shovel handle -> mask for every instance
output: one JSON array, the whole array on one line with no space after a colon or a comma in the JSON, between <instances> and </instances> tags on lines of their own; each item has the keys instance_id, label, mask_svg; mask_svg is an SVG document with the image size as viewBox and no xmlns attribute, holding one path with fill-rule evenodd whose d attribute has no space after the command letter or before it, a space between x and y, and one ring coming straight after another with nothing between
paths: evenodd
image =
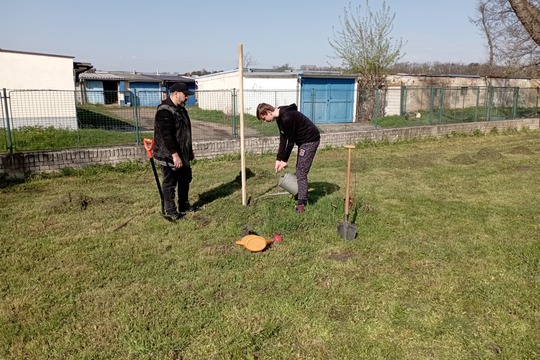
<instances>
[{"instance_id":1,"label":"shovel handle","mask_svg":"<svg viewBox=\"0 0 540 360\"><path fill-rule=\"evenodd\" d=\"M346 177L346 188L345 209L345 218L347 222L348 220L349 213L350 191L350 181L351 163L351 159L352 149L356 147L353 145L345 145L345 146L348 150L347 172Z\"/></svg>"},{"instance_id":2,"label":"shovel handle","mask_svg":"<svg viewBox=\"0 0 540 360\"><path fill-rule=\"evenodd\" d=\"M153 152L154 144L154 140L146 138L144 138L143 141L144 146L147 153L148 158L151 159L153 158Z\"/></svg>"}]
</instances>

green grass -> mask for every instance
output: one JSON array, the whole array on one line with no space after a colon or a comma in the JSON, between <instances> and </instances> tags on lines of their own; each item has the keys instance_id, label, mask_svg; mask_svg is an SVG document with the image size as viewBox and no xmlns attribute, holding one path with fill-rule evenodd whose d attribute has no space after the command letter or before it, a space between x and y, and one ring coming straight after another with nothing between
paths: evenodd
<instances>
[{"instance_id":1,"label":"green grass","mask_svg":"<svg viewBox=\"0 0 540 360\"><path fill-rule=\"evenodd\" d=\"M133 108L128 107L108 106L88 104L77 106L77 113L79 129L74 130L35 126L18 128L11 131L12 144L14 152L42 150L58 150L76 148L126 145L137 145L137 138L153 137L151 132L140 131L135 125L135 113ZM239 129L239 117L233 119L221 111L213 110L203 110L194 105L189 108L191 118L202 121L232 126L234 120L237 129ZM263 123L247 113L244 117L245 129L255 129L260 136L279 136L277 126ZM0 153L9 151L8 133L5 129L0 129ZM150 111L153 115L156 108L140 108L139 111ZM235 134L238 138L240 133Z\"/></svg>"},{"instance_id":2,"label":"green grass","mask_svg":"<svg viewBox=\"0 0 540 360\"><path fill-rule=\"evenodd\" d=\"M194 162L191 201L201 208L174 225L159 217L159 199L150 165L129 163L115 167L89 167L81 171L65 170L62 175L36 178L20 184L4 184L0 191L0 359L485 359L536 359L540 357L540 197L537 186L540 175L540 131L511 132L471 136L456 134L443 138L391 143L360 142L353 152L351 183L353 199L350 220L357 225L358 238L350 242L339 237L335 226L343 219L346 149L320 149L310 174L310 203L305 214L295 214L291 196L259 196L277 191L273 155L247 156L247 192L251 197L250 206L242 206L239 156ZM267 238L281 232L284 242L272 244L265 252L253 253L235 244L245 226Z\"/></svg>"},{"instance_id":3,"label":"green grass","mask_svg":"<svg viewBox=\"0 0 540 360\"><path fill-rule=\"evenodd\" d=\"M190 118L209 122L230 124L234 121L237 127L239 126L239 114L233 119L221 111L217 110L205 110L201 109L197 106L189 106L188 109L190 114ZM276 125L271 126L259 120L254 116L249 114L244 114L244 124L246 128L254 129L263 136L278 136L279 133Z\"/></svg>"},{"instance_id":4,"label":"green grass","mask_svg":"<svg viewBox=\"0 0 540 360\"><path fill-rule=\"evenodd\" d=\"M51 127L24 127L12 131L13 146L15 151L50 150L58 150L74 148L101 147L105 146L126 145L132 145L136 143L136 133L127 131L111 131L100 129L84 129L76 131L65 129L59 129ZM8 146L7 141L7 136L0 136L0 150L7 150ZM141 132L140 137L148 136L149 133Z\"/></svg>"},{"instance_id":5,"label":"green grass","mask_svg":"<svg viewBox=\"0 0 540 360\"><path fill-rule=\"evenodd\" d=\"M488 108L483 107L476 108L463 108L434 110L433 112L426 111L414 112L409 112L406 116L396 115L387 115L373 120L375 125L383 128L419 126L439 124L450 124L481 121L487 121ZM498 120L534 117L538 116L538 112L536 108L516 108L515 113L512 107L494 107L489 110L489 120ZM415 116L419 114L419 119Z\"/></svg>"}]
</instances>

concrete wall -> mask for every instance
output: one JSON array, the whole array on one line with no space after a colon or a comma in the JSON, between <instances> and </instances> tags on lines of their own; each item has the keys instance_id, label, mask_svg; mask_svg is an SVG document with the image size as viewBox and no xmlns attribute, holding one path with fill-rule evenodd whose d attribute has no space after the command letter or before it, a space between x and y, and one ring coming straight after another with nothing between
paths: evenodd
<instances>
[{"instance_id":1,"label":"concrete wall","mask_svg":"<svg viewBox=\"0 0 540 360\"><path fill-rule=\"evenodd\" d=\"M32 173L46 173L55 172L65 168L82 168L89 165L118 164L122 162L137 161L148 161L143 145L133 146L45 152L6 154L0 155L0 176L9 179L22 178ZM527 129L536 130L540 129L540 118L532 119L506 120L473 123L453 124L404 128L363 130L321 134L321 147L333 147L356 143L368 140L375 141L389 140L394 141L426 137L438 137L453 133L471 133L477 130L487 133L496 127L500 132L509 129ZM239 140L216 141L198 142L194 144L194 151L198 159L211 158L222 155L240 153L240 144ZM263 138L249 138L245 140L245 148L248 153L256 154L273 153L277 151L279 141L279 137L267 137Z\"/></svg>"}]
</instances>

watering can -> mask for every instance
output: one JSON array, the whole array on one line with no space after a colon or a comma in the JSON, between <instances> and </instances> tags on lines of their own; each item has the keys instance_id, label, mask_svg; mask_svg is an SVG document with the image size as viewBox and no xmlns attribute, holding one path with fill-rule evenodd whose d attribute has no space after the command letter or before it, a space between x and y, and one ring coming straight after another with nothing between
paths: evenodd
<instances>
[{"instance_id":1,"label":"watering can","mask_svg":"<svg viewBox=\"0 0 540 360\"><path fill-rule=\"evenodd\" d=\"M253 252L258 252L264 250L268 244L275 242L281 242L281 236L277 235L272 239L266 239L261 236L253 234L249 234L239 239L241 240L236 241L236 244L244 246L247 249Z\"/></svg>"},{"instance_id":2,"label":"watering can","mask_svg":"<svg viewBox=\"0 0 540 360\"><path fill-rule=\"evenodd\" d=\"M291 173L286 173L282 176L281 176L278 182L278 186L279 186L291 194L291 195L296 196L298 192L298 188L297 179L295 175Z\"/></svg>"}]
</instances>

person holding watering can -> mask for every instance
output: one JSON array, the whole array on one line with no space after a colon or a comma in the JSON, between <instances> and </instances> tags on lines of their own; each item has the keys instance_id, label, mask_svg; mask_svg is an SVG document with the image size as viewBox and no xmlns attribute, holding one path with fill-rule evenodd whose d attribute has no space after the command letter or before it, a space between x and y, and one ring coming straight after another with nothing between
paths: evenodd
<instances>
[{"instance_id":1,"label":"person holding watering can","mask_svg":"<svg viewBox=\"0 0 540 360\"><path fill-rule=\"evenodd\" d=\"M295 144L298 146L298 152L296 166L296 175L298 186L297 203L294 210L299 213L303 213L308 202L308 175L317 150L320 142L320 134L319 130L313 122L306 116L298 111L297 105L293 104L286 106L275 107L266 103L261 103L257 106L256 117L260 120L269 123L275 121L279 129L280 135L280 141L275 164L275 171L280 172L285 168Z\"/></svg>"}]
</instances>

